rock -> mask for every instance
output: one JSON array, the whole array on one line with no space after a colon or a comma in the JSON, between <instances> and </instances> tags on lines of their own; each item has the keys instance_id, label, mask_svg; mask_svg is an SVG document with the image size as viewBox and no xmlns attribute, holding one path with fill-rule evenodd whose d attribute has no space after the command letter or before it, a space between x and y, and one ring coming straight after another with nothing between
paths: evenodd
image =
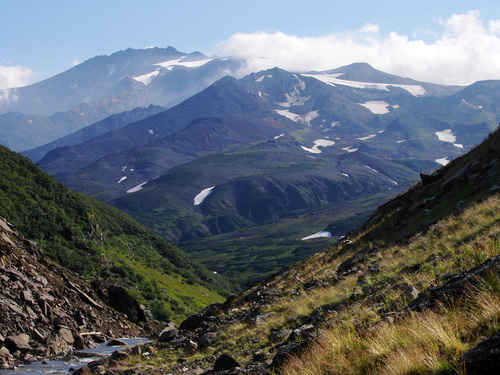
<instances>
[{"instance_id":1,"label":"rock","mask_svg":"<svg viewBox=\"0 0 500 375\"><path fill-rule=\"evenodd\" d=\"M85 344L84 338L79 334L75 334L77 335L74 335L74 341L73 345L75 348L75 349L79 350L84 348Z\"/></svg>"},{"instance_id":2,"label":"rock","mask_svg":"<svg viewBox=\"0 0 500 375\"><path fill-rule=\"evenodd\" d=\"M273 316L276 314L274 312L270 312L260 315L259 315L253 319L250 323L250 325L258 325L263 323L268 320Z\"/></svg>"},{"instance_id":3,"label":"rock","mask_svg":"<svg viewBox=\"0 0 500 375\"><path fill-rule=\"evenodd\" d=\"M262 363L267 361L270 357L270 355L268 352L260 350L252 354L252 361L254 362L258 362Z\"/></svg>"},{"instance_id":4,"label":"rock","mask_svg":"<svg viewBox=\"0 0 500 375\"><path fill-rule=\"evenodd\" d=\"M158 340L160 342L166 342L170 341L176 337L179 333L179 330L176 325L172 322L171 322L160 332Z\"/></svg>"},{"instance_id":5,"label":"rock","mask_svg":"<svg viewBox=\"0 0 500 375\"><path fill-rule=\"evenodd\" d=\"M135 323L142 322L146 322L147 318L144 311L136 300L128 294L126 290L123 287L111 285L108 289L109 301L110 305L119 311L125 314L130 321Z\"/></svg>"},{"instance_id":6,"label":"rock","mask_svg":"<svg viewBox=\"0 0 500 375\"><path fill-rule=\"evenodd\" d=\"M414 273L421 269L422 265L420 263L416 263L418 264L410 265L406 266L402 268L400 272L409 274Z\"/></svg>"},{"instance_id":7,"label":"rock","mask_svg":"<svg viewBox=\"0 0 500 375\"><path fill-rule=\"evenodd\" d=\"M73 345L74 341L74 338L72 333L69 329L65 328L60 328L58 334L59 332L59 336L69 345Z\"/></svg>"},{"instance_id":8,"label":"rock","mask_svg":"<svg viewBox=\"0 0 500 375\"><path fill-rule=\"evenodd\" d=\"M195 353L198 348L198 344L191 340L187 340L185 344L184 351L189 354Z\"/></svg>"},{"instance_id":9,"label":"rock","mask_svg":"<svg viewBox=\"0 0 500 375\"><path fill-rule=\"evenodd\" d=\"M294 344L288 345L284 347L280 348L274 357L271 365L273 368L277 368L281 366L284 362L290 355L295 354L302 350L304 346L304 342L300 342Z\"/></svg>"},{"instance_id":10,"label":"rock","mask_svg":"<svg viewBox=\"0 0 500 375\"><path fill-rule=\"evenodd\" d=\"M83 367L74 371L72 375L91 375L91 371L89 367L85 366L83 366Z\"/></svg>"},{"instance_id":11,"label":"rock","mask_svg":"<svg viewBox=\"0 0 500 375\"><path fill-rule=\"evenodd\" d=\"M28 335L21 334L20 335L10 336L6 338L4 343L7 348L12 353L16 351L19 351L23 353L28 351L31 350L31 346L29 344L29 337L26 336Z\"/></svg>"},{"instance_id":12,"label":"rock","mask_svg":"<svg viewBox=\"0 0 500 375\"><path fill-rule=\"evenodd\" d=\"M210 318L206 316L199 314L194 314L185 319L181 324L179 328L183 330L190 330L188 331L194 330L201 327L204 323L210 321Z\"/></svg>"},{"instance_id":13,"label":"rock","mask_svg":"<svg viewBox=\"0 0 500 375\"><path fill-rule=\"evenodd\" d=\"M286 341L292 332L292 330L290 329L284 329L286 330L274 331L276 332L271 332L268 339L270 343L274 343L280 341Z\"/></svg>"},{"instance_id":14,"label":"rock","mask_svg":"<svg viewBox=\"0 0 500 375\"><path fill-rule=\"evenodd\" d=\"M467 373L467 374L471 375L494 374L500 374L500 332L497 332L497 334L491 338L483 341L473 348L472 348L465 353L463 359Z\"/></svg>"},{"instance_id":15,"label":"rock","mask_svg":"<svg viewBox=\"0 0 500 375\"><path fill-rule=\"evenodd\" d=\"M125 346L127 345L124 341L117 339L112 339L105 345L110 346Z\"/></svg>"},{"instance_id":16,"label":"rock","mask_svg":"<svg viewBox=\"0 0 500 375\"><path fill-rule=\"evenodd\" d=\"M218 357L214 365L214 369L215 371L219 371L230 370L240 366L240 364L232 357L226 354L222 354L222 355Z\"/></svg>"},{"instance_id":17,"label":"rock","mask_svg":"<svg viewBox=\"0 0 500 375\"><path fill-rule=\"evenodd\" d=\"M1 347L0 348L0 358L10 358L11 355L9 350L4 346L3 346Z\"/></svg>"},{"instance_id":18,"label":"rock","mask_svg":"<svg viewBox=\"0 0 500 375\"><path fill-rule=\"evenodd\" d=\"M123 351L120 351L116 350L112 353L111 358L111 359L116 361L125 359L129 357L129 355L127 352Z\"/></svg>"},{"instance_id":19,"label":"rock","mask_svg":"<svg viewBox=\"0 0 500 375\"><path fill-rule=\"evenodd\" d=\"M217 337L217 333L215 332L210 332L206 334L199 338L197 343L199 347L206 347L212 344L216 341Z\"/></svg>"}]
</instances>

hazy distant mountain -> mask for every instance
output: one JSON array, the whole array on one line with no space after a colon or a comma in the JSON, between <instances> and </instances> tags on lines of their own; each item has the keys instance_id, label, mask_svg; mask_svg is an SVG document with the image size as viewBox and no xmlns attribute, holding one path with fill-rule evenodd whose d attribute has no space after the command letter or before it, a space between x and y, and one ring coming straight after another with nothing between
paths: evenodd
<instances>
[{"instance_id":1,"label":"hazy distant mountain","mask_svg":"<svg viewBox=\"0 0 500 375\"><path fill-rule=\"evenodd\" d=\"M49 152L54 149L64 147L71 146L82 143L88 140L104 134L111 130L121 128L129 124L154 115L165 110L165 107L151 105L146 108L136 108L130 111L126 111L121 113L112 115L94 124L88 126L68 135L51 142L38 147L34 149L22 152L22 154L28 157L35 162L36 162L42 158Z\"/></svg>"},{"instance_id":2,"label":"hazy distant mountain","mask_svg":"<svg viewBox=\"0 0 500 375\"><path fill-rule=\"evenodd\" d=\"M223 76L233 73L240 68L242 62L227 58L210 58L198 52L188 54L179 52L171 46L165 49L155 48L140 50L129 49L115 53L109 56L97 56L49 79L24 87L9 89L5 96L10 99L0 101L0 114L15 112L19 114L6 117L0 116L0 143L19 151L30 149L50 142L111 115L138 107L146 107L151 104L169 107L178 103L205 88ZM62 122L52 118L56 113L64 118Z\"/></svg>"}]
</instances>

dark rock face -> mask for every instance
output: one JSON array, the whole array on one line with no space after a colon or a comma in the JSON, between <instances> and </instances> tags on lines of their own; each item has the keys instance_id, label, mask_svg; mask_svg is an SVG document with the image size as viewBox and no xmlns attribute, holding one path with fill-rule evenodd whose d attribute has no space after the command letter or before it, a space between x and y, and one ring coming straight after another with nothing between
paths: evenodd
<instances>
[{"instance_id":1,"label":"dark rock face","mask_svg":"<svg viewBox=\"0 0 500 375\"><path fill-rule=\"evenodd\" d=\"M147 320L146 316L143 310L135 299L131 297L123 287L113 285L108 288L110 306L114 307L117 310L126 314L127 318L132 322L136 323L141 322L146 322Z\"/></svg>"},{"instance_id":2,"label":"dark rock face","mask_svg":"<svg viewBox=\"0 0 500 375\"><path fill-rule=\"evenodd\" d=\"M240 366L240 364L232 357L226 354L222 354L216 361L214 365L214 369L215 371L219 371L230 370Z\"/></svg>"},{"instance_id":3,"label":"dark rock face","mask_svg":"<svg viewBox=\"0 0 500 375\"><path fill-rule=\"evenodd\" d=\"M179 331L176 325L172 322L171 322L160 332L158 340L160 342L166 342L170 341L176 337L179 333Z\"/></svg>"},{"instance_id":4,"label":"dark rock face","mask_svg":"<svg viewBox=\"0 0 500 375\"><path fill-rule=\"evenodd\" d=\"M96 342L101 342L113 335L122 336L144 336L150 333L128 321L120 314L107 306L95 293L88 280L51 262L33 242L25 240L22 236L16 233L4 219L0 217L0 357L12 364L14 359L21 361L30 359L43 360L49 356L65 354L73 350L94 346ZM130 302L123 294L115 293L119 300Z\"/></svg>"}]
</instances>

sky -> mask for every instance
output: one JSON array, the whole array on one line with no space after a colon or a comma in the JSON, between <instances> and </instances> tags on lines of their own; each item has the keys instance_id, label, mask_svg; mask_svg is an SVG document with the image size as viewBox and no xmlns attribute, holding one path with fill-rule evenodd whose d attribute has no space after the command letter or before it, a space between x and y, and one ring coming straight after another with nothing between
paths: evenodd
<instances>
[{"instance_id":1,"label":"sky","mask_svg":"<svg viewBox=\"0 0 500 375\"><path fill-rule=\"evenodd\" d=\"M182 52L199 51L207 55L244 57L249 62L242 74L276 66L294 72L332 69L355 62L365 62L382 71L423 81L446 84L467 85L479 80L500 78L500 2L496 0L418 0L348 0L162 0L0 0L0 88L17 87L37 82L67 70L75 65L98 55L107 55L129 48L165 47L172 46Z\"/></svg>"}]
</instances>

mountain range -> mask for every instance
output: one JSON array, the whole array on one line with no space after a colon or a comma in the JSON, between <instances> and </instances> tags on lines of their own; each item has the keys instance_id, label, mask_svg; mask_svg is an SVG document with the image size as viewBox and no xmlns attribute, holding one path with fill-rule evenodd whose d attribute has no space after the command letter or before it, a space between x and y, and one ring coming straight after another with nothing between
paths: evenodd
<instances>
[{"instance_id":1,"label":"mountain range","mask_svg":"<svg viewBox=\"0 0 500 375\"><path fill-rule=\"evenodd\" d=\"M352 225L359 225L375 207L391 195L403 191L417 180L420 172L428 173L477 145L498 124L498 81L479 82L467 87L437 85L389 75L362 62L328 71L298 74L277 68L251 74L239 79L227 76L171 108L143 118L125 120L108 132L107 122L117 123L109 117L91 128L102 129L101 134L87 136L85 142L65 144L40 156L47 148L23 152L34 158L42 168L73 189L109 203L128 213L211 268L245 283L251 283L316 251L333 236L343 235ZM290 227L285 246L280 221L286 219ZM156 65L154 80L160 84L161 65ZM271 254L262 263L256 254ZM247 240L243 250L238 241L241 236ZM358 202L354 211L348 202ZM313 241L301 241L312 235Z\"/></svg>"},{"instance_id":2,"label":"mountain range","mask_svg":"<svg viewBox=\"0 0 500 375\"><path fill-rule=\"evenodd\" d=\"M233 59L225 58L210 58L198 52L182 53L171 47L140 50L129 49L117 52L109 56L97 56L53 77L28 86L4 90L3 99L0 103L0 143L16 151L28 150L46 144L105 118L113 114L131 110L137 107L146 107L152 104L168 107L179 103L227 74L234 74L241 66L241 62Z\"/></svg>"}]
</instances>

